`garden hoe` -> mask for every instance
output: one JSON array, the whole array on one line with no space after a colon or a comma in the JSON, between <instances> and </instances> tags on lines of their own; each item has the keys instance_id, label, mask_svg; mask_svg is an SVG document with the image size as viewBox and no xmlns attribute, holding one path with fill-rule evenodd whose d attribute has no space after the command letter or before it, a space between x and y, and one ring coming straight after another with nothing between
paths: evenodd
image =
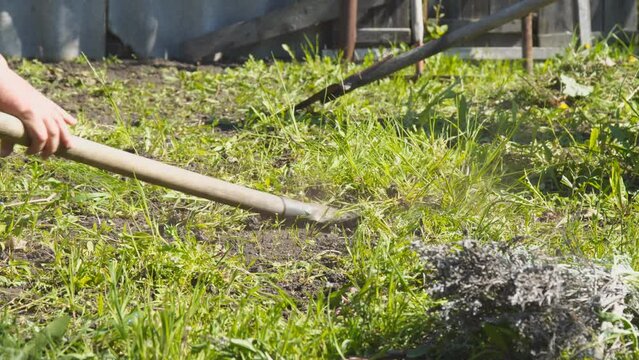
<instances>
[{"instance_id":1,"label":"garden hoe","mask_svg":"<svg viewBox=\"0 0 639 360\"><path fill-rule=\"evenodd\" d=\"M294 220L299 220L322 225L354 224L358 216L353 213L344 213L334 208L319 204L307 203L263 192L227 182L163 163L74 136L73 141L74 147L67 150L60 151L55 155L98 168L188 194L267 215ZM0 113L0 137L14 141L18 144L28 146L29 140L24 128L20 120L7 114Z\"/></svg>"}]
</instances>

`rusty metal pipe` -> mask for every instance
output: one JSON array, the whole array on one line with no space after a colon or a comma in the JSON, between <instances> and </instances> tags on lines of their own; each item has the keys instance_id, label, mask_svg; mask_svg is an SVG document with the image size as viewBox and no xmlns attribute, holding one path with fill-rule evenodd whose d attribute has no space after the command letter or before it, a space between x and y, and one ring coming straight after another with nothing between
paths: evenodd
<instances>
[{"instance_id":1,"label":"rusty metal pipe","mask_svg":"<svg viewBox=\"0 0 639 360\"><path fill-rule=\"evenodd\" d=\"M351 62L353 59L356 44L357 34L357 22L358 0L342 0L341 19L342 26L340 34L340 46L343 51L344 61Z\"/></svg>"},{"instance_id":2,"label":"rusty metal pipe","mask_svg":"<svg viewBox=\"0 0 639 360\"><path fill-rule=\"evenodd\" d=\"M523 37L522 46L522 54L525 61L525 68L528 74L533 74L533 14L529 13L524 17L522 19L522 33Z\"/></svg>"},{"instance_id":3,"label":"rusty metal pipe","mask_svg":"<svg viewBox=\"0 0 639 360\"><path fill-rule=\"evenodd\" d=\"M424 33L424 9L423 5L422 0L411 0L411 25L412 41L414 46L418 47L423 45ZM416 77L420 77L423 72L424 64L424 60L421 60L416 63Z\"/></svg>"},{"instance_id":4,"label":"rusty metal pipe","mask_svg":"<svg viewBox=\"0 0 639 360\"><path fill-rule=\"evenodd\" d=\"M71 160L129 177L199 197L268 215L272 215L290 219L298 219L323 224L339 223L353 220L356 216L352 214L341 214L337 209L320 204L306 203L252 189L220 180L120 150L75 136L73 138L74 147L65 151L60 151L55 155ZM0 112L0 137L14 141L18 144L28 146L29 140L21 121L14 117Z\"/></svg>"}]
</instances>

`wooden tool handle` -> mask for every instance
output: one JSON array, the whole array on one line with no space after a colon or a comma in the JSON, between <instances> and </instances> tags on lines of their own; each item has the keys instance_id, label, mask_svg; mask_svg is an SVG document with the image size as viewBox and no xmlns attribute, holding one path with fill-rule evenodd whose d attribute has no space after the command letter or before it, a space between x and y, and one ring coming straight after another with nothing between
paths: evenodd
<instances>
[{"instance_id":1,"label":"wooden tool handle","mask_svg":"<svg viewBox=\"0 0 639 360\"><path fill-rule=\"evenodd\" d=\"M336 210L323 205L305 203L252 189L220 180L120 150L78 137L74 136L72 149L60 151L55 155L125 176L138 179L153 184L158 185L195 196L265 214L281 216L288 218L301 218L316 222L331 222ZM0 112L0 137L10 139L21 145L28 146L29 140L22 123L18 118Z\"/></svg>"}]
</instances>

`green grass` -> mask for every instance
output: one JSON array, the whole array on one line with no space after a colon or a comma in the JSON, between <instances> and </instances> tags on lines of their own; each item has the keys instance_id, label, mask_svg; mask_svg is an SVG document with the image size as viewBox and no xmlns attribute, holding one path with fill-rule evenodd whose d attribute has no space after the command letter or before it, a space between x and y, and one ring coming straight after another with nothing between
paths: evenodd
<instances>
[{"instance_id":1,"label":"green grass","mask_svg":"<svg viewBox=\"0 0 639 360\"><path fill-rule=\"evenodd\" d=\"M543 246L547 251L608 261L619 255L627 256L636 270L639 264L638 160L639 66L630 47L600 43L589 50L570 50L558 57L536 65L536 76L528 77L517 62L467 62L441 55L427 61L425 76L416 82L406 80L409 70L299 115L289 111L296 102L368 64L346 66L308 54L304 62L266 62L254 60L221 72L160 69L139 81L128 77L109 78L107 68L119 67L118 60L68 67L29 61L13 62L18 71L53 98L69 107L80 118L75 134L239 184L303 200L312 200L361 211L364 220L343 242L341 254L326 252L298 258L249 259L243 249L254 241L246 228L250 213L137 182L60 159L45 161L20 155L2 161L0 175L0 239L0 357L99 358L290 359L365 356L418 347L432 329L428 311L434 304L425 292L420 266L409 245L415 238L431 243L456 241L468 237ZM562 73L595 89L587 98L563 98L557 80ZM337 275L336 286L315 288L303 297L294 295L284 284L328 283ZM299 239L301 249L311 249L320 238ZM235 131L222 131L219 124L236 124ZM277 224L265 223L263 231L277 229Z\"/></svg>"}]
</instances>

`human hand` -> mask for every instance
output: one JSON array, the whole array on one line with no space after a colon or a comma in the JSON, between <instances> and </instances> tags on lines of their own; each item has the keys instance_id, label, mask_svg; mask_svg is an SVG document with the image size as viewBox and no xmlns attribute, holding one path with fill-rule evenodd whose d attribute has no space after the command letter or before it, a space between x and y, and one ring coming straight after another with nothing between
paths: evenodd
<instances>
[{"instance_id":1,"label":"human hand","mask_svg":"<svg viewBox=\"0 0 639 360\"><path fill-rule=\"evenodd\" d=\"M30 145L27 151L28 154L39 154L46 159L61 148L69 148L73 146L72 138L67 125L74 125L77 121L63 109L34 88L14 72L7 67L4 59L0 59L0 111L6 112L20 119L30 140ZM7 156L11 154L14 146L14 142L3 139L0 143L0 156Z\"/></svg>"},{"instance_id":2,"label":"human hand","mask_svg":"<svg viewBox=\"0 0 639 360\"><path fill-rule=\"evenodd\" d=\"M35 91L29 101L28 109L18 117L23 123L26 132L30 140L30 145L26 153L29 154L40 154L45 159L55 153L61 148L67 149L73 147L72 138L67 125L75 125L78 121L59 106L40 93ZM0 156L6 157L12 153L15 143L9 140L2 139L0 142Z\"/></svg>"}]
</instances>

